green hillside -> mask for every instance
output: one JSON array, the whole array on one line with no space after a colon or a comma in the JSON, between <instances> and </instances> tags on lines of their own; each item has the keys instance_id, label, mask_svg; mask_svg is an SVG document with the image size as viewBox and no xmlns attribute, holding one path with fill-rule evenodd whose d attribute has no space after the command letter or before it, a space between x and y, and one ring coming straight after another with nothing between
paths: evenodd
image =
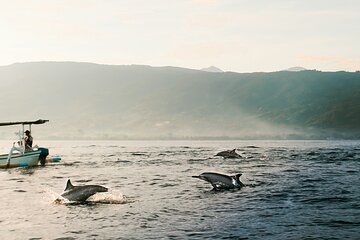
<instances>
[{"instance_id":1,"label":"green hillside","mask_svg":"<svg viewBox=\"0 0 360 240\"><path fill-rule=\"evenodd\" d=\"M100 65L88 63L58 62L40 62L16 64L0 67L0 74L2 94L0 96L1 121L29 120L47 117L52 122L40 130L42 138L67 139L145 139L149 138L168 139L199 138L222 139L236 138L243 139L262 139L273 138L277 139L296 138L302 139L345 138L360 138L360 73L305 71L296 72L250 73L243 74L228 72L216 73L172 67L154 67L133 65L127 66ZM0 129L0 137L7 137L8 129Z\"/></svg>"}]
</instances>

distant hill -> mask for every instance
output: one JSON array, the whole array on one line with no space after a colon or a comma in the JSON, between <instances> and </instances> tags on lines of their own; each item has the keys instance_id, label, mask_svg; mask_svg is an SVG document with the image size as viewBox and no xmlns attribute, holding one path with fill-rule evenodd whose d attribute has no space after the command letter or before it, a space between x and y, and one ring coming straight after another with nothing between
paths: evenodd
<instances>
[{"instance_id":1,"label":"distant hill","mask_svg":"<svg viewBox=\"0 0 360 240\"><path fill-rule=\"evenodd\" d=\"M203 71L210 72L222 72L224 71L214 66L210 66L210 67L200 69Z\"/></svg>"},{"instance_id":2,"label":"distant hill","mask_svg":"<svg viewBox=\"0 0 360 240\"><path fill-rule=\"evenodd\" d=\"M324 139L328 138L349 139L360 138L360 73L307 71L295 72L251 73L239 73L227 72L222 74L174 67L156 67L133 65L125 66L103 65L87 63L61 62L33 62L0 67L1 90L0 101L0 122L42 119L50 119L49 123L43 126L34 126L34 134L36 138L64 139ZM0 130L0 138L8 138L16 129L3 126Z\"/></svg>"},{"instance_id":3,"label":"distant hill","mask_svg":"<svg viewBox=\"0 0 360 240\"><path fill-rule=\"evenodd\" d=\"M306 68L300 67L296 66L298 67L293 67L283 70L284 71L296 72L308 70Z\"/></svg>"}]
</instances>

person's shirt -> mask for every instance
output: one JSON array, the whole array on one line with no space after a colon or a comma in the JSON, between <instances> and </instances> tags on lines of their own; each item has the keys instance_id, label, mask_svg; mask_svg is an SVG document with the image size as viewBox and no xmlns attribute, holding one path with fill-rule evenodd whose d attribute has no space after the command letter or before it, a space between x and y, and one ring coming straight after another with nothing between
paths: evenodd
<instances>
[{"instance_id":1,"label":"person's shirt","mask_svg":"<svg viewBox=\"0 0 360 240\"><path fill-rule=\"evenodd\" d=\"M25 139L25 144L26 148L27 146L31 148L33 143L33 137L31 136L26 136Z\"/></svg>"}]
</instances>

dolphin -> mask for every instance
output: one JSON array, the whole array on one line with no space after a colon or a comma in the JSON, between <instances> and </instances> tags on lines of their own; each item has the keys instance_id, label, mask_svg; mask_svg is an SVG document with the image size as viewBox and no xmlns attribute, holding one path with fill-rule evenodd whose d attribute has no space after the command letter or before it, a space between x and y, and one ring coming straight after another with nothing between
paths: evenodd
<instances>
[{"instance_id":1,"label":"dolphin","mask_svg":"<svg viewBox=\"0 0 360 240\"><path fill-rule=\"evenodd\" d=\"M218 190L225 189L227 190L232 189L239 189L246 186L240 181L240 176L243 174L238 174L231 176L213 172L205 172L197 176L192 176L192 177L201 179L205 181L210 183L213 186L214 190Z\"/></svg>"},{"instance_id":2,"label":"dolphin","mask_svg":"<svg viewBox=\"0 0 360 240\"><path fill-rule=\"evenodd\" d=\"M234 150L230 150L222 151L216 154L215 156L222 156L224 158L242 158L242 156L237 153L236 154L236 149L232 149Z\"/></svg>"},{"instance_id":3,"label":"dolphin","mask_svg":"<svg viewBox=\"0 0 360 240\"><path fill-rule=\"evenodd\" d=\"M64 198L68 199L70 201L84 202L85 201L91 196L99 192L107 192L108 190L109 189L102 186L96 185L95 185L73 186L70 180L69 178L68 180L64 192L61 196Z\"/></svg>"}]
</instances>

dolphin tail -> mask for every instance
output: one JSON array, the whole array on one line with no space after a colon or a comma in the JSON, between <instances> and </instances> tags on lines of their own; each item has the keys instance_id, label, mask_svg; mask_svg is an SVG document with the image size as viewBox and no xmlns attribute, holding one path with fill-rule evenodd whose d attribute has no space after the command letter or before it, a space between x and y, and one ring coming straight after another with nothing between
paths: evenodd
<instances>
[{"instance_id":1,"label":"dolphin tail","mask_svg":"<svg viewBox=\"0 0 360 240\"><path fill-rule=\"evenodd\" d=\"M240 180L240 176L243 174L239 173L241 174L237 174L234 176L236 180L240 185L241 187L245 187L245 186Z\"/></svg>"},{"instance_id":2,"label":"dolphin tail","mask_svg":"<svg viewBox=\"0 0 360 240\"><path fill-rule=\"evenodd\" d=\"M237 178L235 179L239 181L240 180L240 176L242 176L242 174L240 173L238 174L237 174L233 177Z\"/></svg>"}]
</instances>

